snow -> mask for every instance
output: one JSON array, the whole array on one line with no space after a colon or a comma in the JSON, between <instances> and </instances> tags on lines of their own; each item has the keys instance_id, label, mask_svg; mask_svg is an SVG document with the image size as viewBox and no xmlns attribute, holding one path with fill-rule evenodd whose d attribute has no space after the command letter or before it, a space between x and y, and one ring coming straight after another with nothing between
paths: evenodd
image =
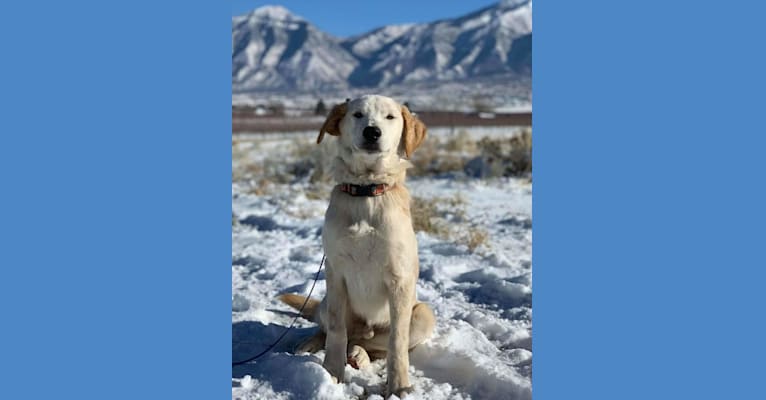
<instances>
[{"instance_id":1,"label":"snow","mask_svg":"<svg viewBox=\"0 0 766 400\"><path fill-rule=\"evenodd\" d=\"M531 260L531 184L528 178L496 177L481 180L458 176L450 179L421 176L408 178L407 184L414 196L426 199L458 199L455 203L440 203L440 216L454 228L456 237L476 229L487 231L487 241L473 249L454 237L446 238L435 233L417 232L421 272L417 288L419 300L427 303L433 308L437 321L434 337L411 352L410 376L414 391L407 399L531 399L531 307L532 285ZM287 173L290 164L304 159L315 134L287 135L274 134L236 137L233 144L232 227L232 359L241 360L263 351L279 337L295 318L294 311L274 298L283 293L308 294L322 257L321 230L330 184ZM315 324L298 317L295 326L276 347L254 362L232 368L232 397L239 399L383 399L385 394L385 360L374 360L369 367L359 370L346 366L346 383L336 385L322 367L323 351L310 355L293 355L290 350L317 329ZM511 129L468 129L473 137L506 137L514 133ZM311 297L319 299L326 293L322 272ZM448 131L430 131L430 140L448 137Z\"/></svg>"},{"instance_id":2,"label":"snow","mask_svg":"<svg viewBox=\"0 0 766 400\"><path fill-rule=\"evenodd\" d=\"M491 22L492 16L488 14L483 14L476 18L471 19L467 20L462 24L460 28L465 31L472 30L476 28L481 26L485 26Z\"/></svg>"},{"instance_id":3,"label":"snow","mask_svg":"<svg viewBox=\"0 0 766 400\"><path fill-rule=\"evenodd\" d=\"M417 24L388 25L350 38L335 38L280 6L268 6L257 9L246 16L232 17L232 83L234 93L250 92L263 94L277 92L290 95L297 91L314 94L331 89L345 99L345 92L360 89L368 91L370 87L384 88L399 85L421 95L431 92L429 85L438 82L452 86L467 85L461 92L469 92L468 99L483 91L469 83L478 79L493 81L491 86L501 87L506 99L496 105L512 105L517 102L507 99L509 94L529 102L531 82L528 60L522 56L519 61L507 58L515 40L532 33L531 0L522 0L497 4L457 18ZM451 98L451 91L446 90L441 94Z\"/></svg>"},{"instance_id":4,"label":"snow","mask_svg":"<svg viewBox=\"0 0 766 400\"><path fill-rule=\"evenodd\" d=\"M500 17L500 22L504 28L506 28L516 32L520 35L532 32L532 2L530 1L522 6L504 13Z\"/></svg>"},{"instance_id":5,"label":"snow","mask_svg":"<svg viewBox=\"0 0 766 400\"><path fill-rule=\"evenodd\" d=\"M358 62L329 35L318 30L302 18L294 15L282 6L266 6L257 9L246 16L232 18L232 82L234 92L258 89L265 90L279 88L315 89L323 85L342 84Z\"/></svg>"},{"instance_id":6,"label":"snow","mask_svg":"<svg viewBox=\"0 0 766 400\"><path fill-rule=\"evenodd\" d=\"M301 17L291 13L289 10L282 6L274 5L266 5L258 8L252 11L250 15L253 17L255 17L273 20L292 21L301 21L305 20Z\"/></svg>"},{"instance_id":7,"label":"snow","mask_svg":"<svg viewBox=\"0 0 766 400\"><path fill-rule=\"evenodd\" d=\"M379 50L385 45L389 44L410 31L410 29L416 24L401 24L397 25L389 25L356 38L348 39L353 43L351 47L353 53L365 57Z\"/></svg>"}]
</instances>

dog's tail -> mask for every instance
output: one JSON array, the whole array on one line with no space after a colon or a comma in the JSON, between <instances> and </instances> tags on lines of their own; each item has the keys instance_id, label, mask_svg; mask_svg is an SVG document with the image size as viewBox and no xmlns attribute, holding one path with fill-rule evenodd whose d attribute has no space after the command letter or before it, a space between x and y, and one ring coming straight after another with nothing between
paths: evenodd
<instances>
[{"instance_id":1,"label":"dog's tail","mask_svg":"<svg viewBox=\"0 0 766 400\"><path fill-rule=\"evenodd\" d=\"M320 304L319 300L314 299L299 295L289 293L278 296L278 299L296 310L301 310L305 302L305 306L301 312L301 316L312 321L318 309Z\"/></svg>"}]
</instances>

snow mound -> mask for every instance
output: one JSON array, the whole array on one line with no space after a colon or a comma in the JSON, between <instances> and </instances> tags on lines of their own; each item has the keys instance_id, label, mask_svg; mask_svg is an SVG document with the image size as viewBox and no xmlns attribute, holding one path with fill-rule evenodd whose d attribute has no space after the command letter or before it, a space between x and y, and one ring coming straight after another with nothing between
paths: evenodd
<instances>
[{"instance_id":1,"label":"snow mound","mask_svg":"<svg viewBox=\"0 0 766 400\"><path fill-rule=\"evenodd\" d=\"M426 375L437 381L448 382L465 392L475 399L494 399L498 398L531 399L531 383L510 366L497 362L500 351L486 337L483 333L464 321L450 321L445 329L429 342L413 350L411 357L411 363Z\"/></svg>"}]
</instances>

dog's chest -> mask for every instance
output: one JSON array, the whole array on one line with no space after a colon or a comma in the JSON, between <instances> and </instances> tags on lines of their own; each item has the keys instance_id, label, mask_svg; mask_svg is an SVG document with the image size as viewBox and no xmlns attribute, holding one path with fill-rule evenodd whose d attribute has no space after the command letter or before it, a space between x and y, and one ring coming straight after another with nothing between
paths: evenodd
<instances>
[{"instance_id":1,"label":"dog's chest","mask_svg":"<svg viewBox=\"0 0 766 400\"><path fill-rule=\"evenodd\" d=\"M374 236L376 233L376 228L372 226L368 220L362 220L354 222L349 226L348 226L346 234L353 240L359 240L363 241L368 240L374 240Z\"/></svg>"},{"instance_id":2,"label":"dog's chest","mask_svg":"<svg viewBox=\"0 0 766 400\"><path fill-rule=\"evenodd\" d=\"M392 244L396 241L394 232L385 223L386 219L374 214L348 213L349 209L340 209L337 218L328 219L323 235L333 271L343 276L353 312L372 324L385 324L389 319L388 298L385 282L391 277L390 270L394 256L392 252Z\"/></svg>"},{"instance_id":3,"label":"dog's chest","mask_svg":"<svg viewBox=\"0 0 766 400\"><path fill-rule=\"evenodd\" d=\"M350 272L358 275L360 280L369 278L380 282L384 268L390 263L391 237L389 230L369 219L350 220L345 226L337 226L335 236L337 240L335 245L341 258L347 261L345 268Z\"/></svg>"},{"instance_id":4,"label":"dog's chest","mask_svg":"<svg viewBox=\"0 0 766 400\"><path fill-rule=\"evenodd\" d=\"M322 238L326 240L326 248L336 250L339 256L349 259L364 268L373 267L377 264L385 264L389 255L390 243L393 237L390 221L392 220L389 216L385 207L380 207L380 199L354 199L354 201L336 204L331 204L325 223L325 231Z\"/></svg>"}]
</instances>

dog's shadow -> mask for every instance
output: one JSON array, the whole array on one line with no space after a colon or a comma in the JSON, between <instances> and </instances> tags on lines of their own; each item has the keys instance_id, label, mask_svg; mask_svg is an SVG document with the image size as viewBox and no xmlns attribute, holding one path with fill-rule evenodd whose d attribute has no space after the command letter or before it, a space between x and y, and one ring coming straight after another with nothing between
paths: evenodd
<instances>
[{"instance_id":1,"label":"dog's shadow","mask_svg":"<svg viewBox=\"0 0 766 400\"><path fill-rule=\"evenodd\" d=\"M263 352L266 352L256 359L242 365L232 365L232 378L242 379L246 374L255 377L267 377L275 359L291 356L283 353L292 353L295 347L316 332L319 327L301 328L294 327L285 333L289 326L278 325L273 323L265 324L261 322L249 321L243 321L232 324L232 361L237 362L246 360ZM311 360L321 363L315 356L304 356ZM279 339L283 335L281 341Z\"/></svg>"}]
</instances>

